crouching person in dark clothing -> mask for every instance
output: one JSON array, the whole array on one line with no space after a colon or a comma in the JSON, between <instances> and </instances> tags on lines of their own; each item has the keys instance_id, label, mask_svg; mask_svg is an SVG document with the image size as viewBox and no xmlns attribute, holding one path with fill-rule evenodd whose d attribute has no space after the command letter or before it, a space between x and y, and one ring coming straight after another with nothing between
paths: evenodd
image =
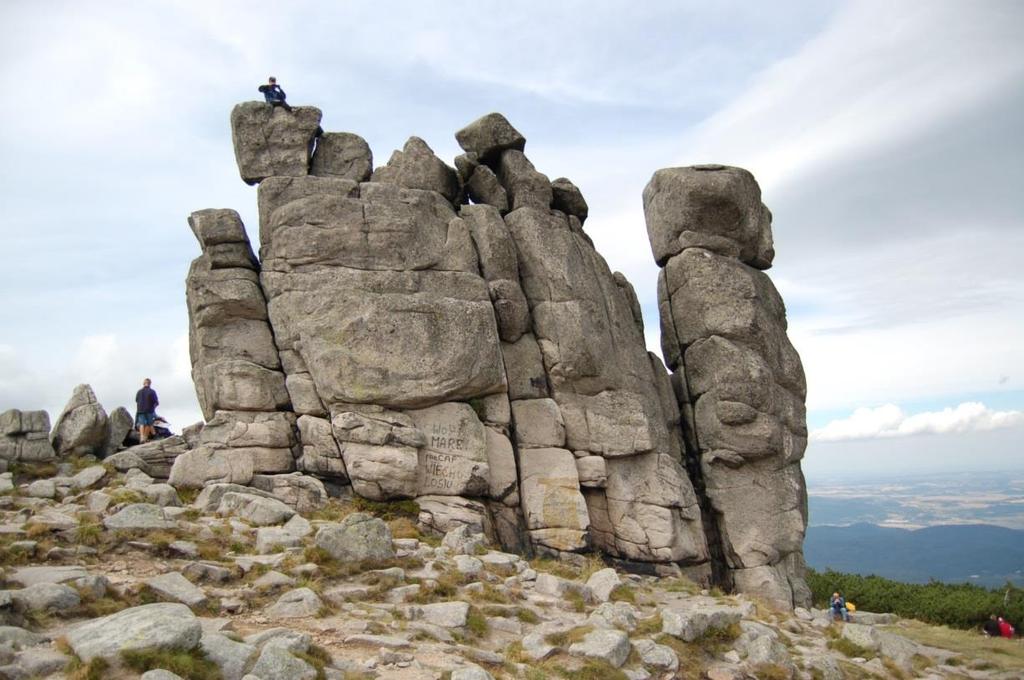
<instances>
[{"instance_id":1,"label":"crouching person in dark clothing","mask_svg":"<svg viewBox=\"0 0 1024 680\"><path fill-rule=\"evenodd\" d=\"M989 637L1000 637L1000 626L996 615L992 614L988 620L984 622L982 629L984 634Z\"/></svg>"},{"instance_id":2,"label":"crouching person in dark clothing","mask_svg":"<svg viewBox=\"0 0 1024 680\"><path fill-rule=\"evenodd\" d=\"M277 83L275 77L270 76L267 85L262 85L257 89L264 94L265 101L273 107L283 107L288 113L292 112L292 108L286 101L286 95L282 88Z\"/></svg>"}]
</instances>

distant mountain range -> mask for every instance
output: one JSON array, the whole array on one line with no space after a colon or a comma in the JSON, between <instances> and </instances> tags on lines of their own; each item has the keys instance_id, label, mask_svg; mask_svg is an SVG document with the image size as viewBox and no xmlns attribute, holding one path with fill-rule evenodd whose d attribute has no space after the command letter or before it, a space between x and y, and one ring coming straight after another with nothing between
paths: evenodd
<instances>
[{"instance_id":1,"label":"distant mountain range","mask_svg":"<svg viewBox=\"0 0 1024 680\"><path fill-rule=\"evenodd\" d=\"M867 575L873 574L904 582L925 583L932 579L953 583L967 582L988 587L999 587L1009 580L1018 585L1024 585L1024 531L983 524L965 525L942 525L913 530L883 527L866 523L858 523L847 526L809 526L805 543L805 555L809 566L819 571L831 568L838 571Z\"/></svg>"}]
</instances>

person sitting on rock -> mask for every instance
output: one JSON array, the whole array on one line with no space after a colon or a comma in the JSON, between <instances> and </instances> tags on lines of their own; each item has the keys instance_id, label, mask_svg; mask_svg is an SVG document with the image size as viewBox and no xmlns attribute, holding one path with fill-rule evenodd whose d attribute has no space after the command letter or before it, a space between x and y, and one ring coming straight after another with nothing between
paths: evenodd
<instances>
[{"instance_id":1,"label":"person sitting on rock","mask_svg":"<svg viewBox=\"0 0 1024 680\"><path fill-rule=\"evenodd\" d=\"M283 107L288 113L292 112L292 108L286 101L286 95L282 88L278 85L274 76L270 76L268 80L268 84L262 85L257 89L264 94L265 101L273 107Z\"/></svg>"},{"instance_id":2,"label":"person sitting on rock","mask_svg":"<svg viewBox=\"0 0 1024 680\"><path fill-rule=\"evenodd\" d=\"M153 424L156 418L155 410L159 403L157 393L151 387L151 380L147 377L143 382L143 387L136 393L136 403L137 407L136 424L139 430L140 443L146 443L154 434Z\"/></svg>"},{"instance_id":3,"label":"person sitting on rock","mask_svg":"<svg viewBox=\"0 0 1024 680\"><path fill-rule=\"evenodd\" d=\"M984 622L982 629L984 634L989 637L1000 637L1000 626L996 615L992 614L988 620Z\"/></svg>"},{"instance_id":4,"label":"person sitting on rock","mask_svg":"<svg viewBox=\"0 0 1024 680\"><path fill-rule=\"evenodd\" d=\"M164 439L173 436L173 433L170 428L170 424L163 417L156 415L152 426L153 430L153 438L158 439Z\"/></svg>"},{"instance_id":5,"label":"person sitting on rock","mask_svg":"<svg viewBox=\"0 0 1024 680\"><path fill-rule=\"evenodd\" d=\"M834 618L839 617L845 622L849 622L850 619L845 600L838 592L834 592L830 602L830 606Z\"/></svg>"}]
</instances>

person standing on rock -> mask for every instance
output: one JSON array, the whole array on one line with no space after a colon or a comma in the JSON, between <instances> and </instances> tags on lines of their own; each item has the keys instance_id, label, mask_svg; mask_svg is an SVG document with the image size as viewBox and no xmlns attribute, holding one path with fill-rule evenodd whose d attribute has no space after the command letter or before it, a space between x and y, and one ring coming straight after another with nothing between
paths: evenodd
<instances>
[{"instance_id":1,"label":"person standing on rock","mask_svg":"<svg viewBox=\"0 0 1024 680\"><path fill-rule=\"evenodd\" d=\"M286 101L286 95L282 88L278 85L274 76L270 76L267 84L262 85L257 89L264 94L265 101L273 107L281 107L291 114L292 108Z\"/></svg>"},{"instance_id":2,"label":"person standing on rock","mask_svg":"<svg viewBox=\"0 0 1024 680\"><path fill-rule=\"evenodd\" d=\"M140 442L144 443L154 436L154 429L153 424L156 418L155 410L159 403L157 393L151 387L151 380L147 377L143 382L143 387L136 393L136 403L137 407L136 424L139 430Z\"/></svg>"}]
</instances>

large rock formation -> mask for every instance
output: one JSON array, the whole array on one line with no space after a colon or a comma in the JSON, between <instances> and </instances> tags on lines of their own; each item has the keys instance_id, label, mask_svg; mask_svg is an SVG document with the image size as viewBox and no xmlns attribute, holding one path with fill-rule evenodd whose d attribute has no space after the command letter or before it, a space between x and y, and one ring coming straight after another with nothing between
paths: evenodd
<instances>
[{"instance_id":1,"label":"large rock formation","mask_svg":"<svg viewBox=\"0 0 1024 680\"><path fill-rule=\"evenodd\" d=\"M0 466L6 471L8 464L18 461L27 462L46 462L55 459L55 451L49 439L50 429L49 414L45 411L22 411L15 409L10 409L0 414Z\"/></svg>"},{"instance_id":2,"label":"large rock formation","mask_svg":"<svg viewBox=\"0 0 1024 680\"><path fill-rule=\"evenodd\" d=\"M763 524L737 519L735 531L717 515L751 511L731 501L728 480L700 474L693 438L688 392L679 392L659 358L646 351L639 302L626 277L611 271L581 227L589 209L579 189L565 177L550 182L524 155L526 139L499 114L489 114L455 134L465 152L450 167L414 136L369 178L370 148L352 133L321 133L319 111L305 106L298 115L247 102L232 112L235 151L243 180L258 184L260 259L254 257L238 214L229 210L200 210L189 219L204 252L192 265L187 282L193 373L207 424L198 447L175 460L171 484L199 486L216 482L250 483L262 473L302 471L372 500L416 499L423 527L442 532L464 525L487 533L507 549L565 556L595 549L633 569L733 579L739 587L752 587L762 570L783 574L786 560L798 560L800 543L783 530L759 534ZM660 260L729 238L714 231L706 238L675 239ZM778 474L769 455L763 465L739 468L775 487L792 478ZM727 406L698 415L697 426L742 419L721 414L747 404L733 395ZM769 427L755 416L735 432L719 425L721 435L758 439ZM693 286L694 316L725 293ZM775 308L763 308L771 343L785 337ZM795 399L786 402L791 434L803 415ZM786 515L774 496L755 510ZM773 438L735 451L775 451ZM769 593L788 605L793 597L791 590ZM677 378L685 375L678 355L670 362ZM759 563L746 555L756 547L766 556ZM752 258L769 258L760 242ZM734 541L725 555L723 535ZM685 232L704 233L687 222Z\"/></svg>"},{"instance_id":3,"label":"large rock formation","mask_svg":"<svg viewBox=\"0 0 1024 680\"><path fill-rule=\"evenodd\" d=\"M787 336L784 304L770 279L760 271L771 266L773 254L770 211L762 204L760 190L752 175L744 170L720 165L658 170L644 191L644 209L655 259L663 266L658 283L664 357L674 372L676 394L685 416L694 478L705 492L705 521L737 589L759 593L775 601L809 602L810 594L803 580L802 546L807 519L807 496L800 464L807 442L805 411L806 384L800 360Z\"/></svg>"},{"instance_id":4,"label":"large rock formation","mask_svg":"<svg viewBox=\"0 0 1024 680\"><path fill-rule=\"evenodd\" d=\"M50 435L50 441L58 456L85 455L104 455L110 436L109 421L106 411L98 401L91 387L85 383L75 387L71 398L57 419Z\"/></svg>"}]
</instances>

